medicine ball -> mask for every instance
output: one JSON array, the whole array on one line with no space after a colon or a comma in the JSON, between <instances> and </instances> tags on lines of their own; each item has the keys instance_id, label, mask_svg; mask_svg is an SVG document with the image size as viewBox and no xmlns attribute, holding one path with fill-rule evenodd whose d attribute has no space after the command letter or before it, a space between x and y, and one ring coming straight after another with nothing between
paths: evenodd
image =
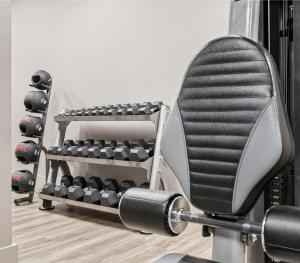
<instances>
[{"instance_id":1,"label":"medicine ball","mask_svg":"<svg viewBox=\"0 0 300 263\"><path fill-rule=\"evenodd\" d=\"M38 159L39 149L38 144L31 140L27 140L18 144L15 149L15 155L18 161L23 162L21 163L28 164L34 162L36 162Z\"/></svg>"},{"instance_id":2,"label":"medicine ball","mask_svg":"<svg viewBox=\"0 0 300 263\"><path fill-rule=\"evenodd\" d=\"M32 75L31 80L31 85L36 88L42 90L44 90L51 87L52 83L52 78L50 74L46 71L42 70L39 70Z\"/></svg>"},{"instance_id":3,"label":"medicine ball","mask_svg":"<svg viewBox=\"0 0 300 263\"><path fill-rule=\"evenodd\" d=\"M37 117L30 115L26 115L21 121L19 125L20 130L22 134L22 135L31 137L34 136L39 136L42 134L44 126L43 120L39 117Z\"/></svg>"},{"instance_id":4,"label":"medicine ball","mask_svg":"<svg viewBox=\"0 0 300 263\"><path fill-rule=\"evenodd\" d=\"M45 92L41 91L30 91L26 93L24 101L24 106L25 104L26 109L33 112L44 111L47 109L49 100L48 101L48 96Z\"/></svg>"},{"instance_id":5,"label":"medicine ball","mask_svg":"<svg viewBox=\"0 0 300 263\"><path fill-rule=\"evenodd\" d=\"M11 178L12 182L12 191L13 191L20 194L25 193L27 193L33 190L34 180L33 175L30 171L26 170L18 170L20 171L16 171L12 172Z\"/></svg>"}]
</instances>

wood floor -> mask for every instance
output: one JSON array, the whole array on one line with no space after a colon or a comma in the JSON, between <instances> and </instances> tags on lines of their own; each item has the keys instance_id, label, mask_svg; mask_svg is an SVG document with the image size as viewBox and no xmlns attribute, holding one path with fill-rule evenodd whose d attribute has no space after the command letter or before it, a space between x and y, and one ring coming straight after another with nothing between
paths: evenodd
<instances>
[{"instance_id":1,"label":"wood floor","mask_svg":"<svg viewBox=\"0 0 300 263\"><path fill-rule=\"evenodd\" d=\"M13 241L19 245L19 263L26 263L96 263L100 262L107 263L115 262L122 263L152 262L156 259L168 252L176 252L187 253L191 255L209 259L211 254L211 239L201 237L201 226L190 224L183 234L175 238L171 238L155 235L143 235L139 233L127 230L119 221L118 216L109 214L91 211L92 210L74 208L63 205L56 205L55 209L50 211L40 211L38 208L40 204L40 200L36 198L35 203L18 206L13 205Z\"/></svg>"}]
</instances>

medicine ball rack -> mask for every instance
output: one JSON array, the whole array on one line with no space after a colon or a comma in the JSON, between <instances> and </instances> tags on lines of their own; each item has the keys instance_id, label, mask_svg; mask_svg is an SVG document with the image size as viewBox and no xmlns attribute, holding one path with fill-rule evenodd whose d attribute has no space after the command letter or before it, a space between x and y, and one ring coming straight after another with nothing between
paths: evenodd
<instances>
[{"instance_id":1,"label":"medicine ball rack","mask_svg":"<svg viewBox=\"0 0 300 263\"><path fill-rule=\"evenodd\" d=\"M94 116L72 116L58 115L53 118L58 124L58 135L56 145L58 146L62 146L64 141L67 127L72 122L87 122L85 121L104 122L108 121L115 122L123 121L132 122L151 122L153 125L156 132L156 141L154 155L145 161L141 162L128 161L108 159L103 159L83 157L79 157L56 155L46 154L46 159L50 161L50 168L46 178L46 183L56 184L58 169L61 168L65 170L64 173L69 173L69 168L67 162L74 162L96 164L100 165L113 166L137 168L145 170L147 173L147 179L150 183L150 189L157 189L160 185L161 179L159 169L161 159L160 156L160 145L163 129L170 109L169 106L163 104L158 112L148 115L116 115ZM53 209L52 202L54 201L63 204L67 204L72 206L88 208L89 209L117 214L119 209L104 206L66 199L39 193L39 198L43 200L40 210L48 210Z\"/></svg>"},{"instance_id":2,"label":"medicine ball rack","mask_svg":"<svg viewBox=\"0 0 300 263\"><path fill-rule=\"evenodd\" d=\"M31 113L41 114L41 118L43 122L43 128L42 132L40 136L29 136L21 135L24 137L29 138L33 138L38 140L37 143L39 149L37 159L37 161L33 163L33 172L32 187L27 196L15 199L14 198L14 202L17 206L18 205L25 202L33 202L33 199L35 190L36 180L38 172L39 165L41 152L43 152L45 155L47 151L43 144L43 142L45 127L47 118L48 108L50 107L46 107L46 109L42 111L41 110L33 111L27 109L25 110ZM51 93L52 85L52 79L49 73L45 71L42 70L38 70L40 71L35 72L32 77L32 83L28 85L32 87L33 87L45 92L48 98L48 105L49 105ZM39 76L40 78L38 83L34 83L34 78L35 76ZM46 173L49 169L49 163L46 159ZM44 84L49 82L49 85ZM49 79L43 79L47 77Z\"/></svg>"}]
</instances>

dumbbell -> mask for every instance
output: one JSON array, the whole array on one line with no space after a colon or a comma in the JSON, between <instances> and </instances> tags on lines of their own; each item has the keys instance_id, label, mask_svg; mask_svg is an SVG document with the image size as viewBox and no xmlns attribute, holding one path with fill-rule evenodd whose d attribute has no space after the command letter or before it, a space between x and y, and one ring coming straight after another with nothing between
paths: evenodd
<instances>
[{"instance_id":1,"label":"dumbbell","mask_svg":"<svg viewBox=\"0 0 300 263\"><path fill-rule=\"evenodd\" d=\"M121 108L121 104L115 104L117 105L112 105L108 110L107 114L110 115L117 115L118 113L118 109Z\"/></svg>"},{"instance_id":2,"label":"dumbbell","mask_svg":"<svg viewBox=\"0 0 300 263\"><path fill-rule=\"evenodd\" d=\"M144 115L148 115L154 113L151 111L152 105L152 103L150 102L143 102L145 103L140 104L139 110L139 114Z\"/></svg>"},{"instance_id":3,"label":"dumbbell","mask_svg":"<svg viewBox=\"0 0 300 263\"><path fill-rule=\"evenodd\" d=\"M87 187L83 190L84 192L84 202L95 204L99 204L100 202L101 197L101 193L106 190L114 191L118 191L119 187L118 183L115 179L111 178L106 179L102 182L100 178L96 177L90 177L87 181Z\"/></svg>"},{"instance_id":4,"label":"dumbbell","mask_svg":"<svg viewBox=\"0 0 300 263\"><path fill-rule=\"evenodd\" d=\"M21 121L19 125L20 130L23 136L33 137L37 136L41 136L42 133L44 128L44 122L42 118L30 115L26 115Z\"/></svg>"},{"instance_id":5,"label":"dumbbell","mask_svg":"<svg viewBox=\"0 0 300 263\"><path fill-rule=\"evenodd\" d=\"M67 140L63 142L63 146L59 146L57 149L57 155L61 155L65 156L68 155L68 147L74 146L74 144L75 144L73 140Z\"/></svg>"},{"instance_id":6,"label":"dumbbell","mask_svg":"<svg viewBox=\"0 0 300 263\"><path fill-rule=\"evenodd\" d=\"M70 156L76 156L77 154L78 148L83 146L84 145L84 141L82 140L78 140L74 142L74 145L67 147L67 155Z\"/></svg>"},{"instance_id":7,"label":"dumbbell","mask_svg":"<svg viewBox=\"0 0 300 263\"><path fill-rule=\"evenodd\" d=\"M117 142L116 140L106 140L103 148L100 149L99 158L104 159L113 159L114 157L114 149L116 148Z\"/></svg>"},{"instance_id":8,"label":"dumbbell","mask_svg":"<svg viewBox=\"0 0 300 263\"><path fill-rule=\"evenodd\" d=\"M130 146L131 148L129 141L125 140L123 141L118 141L117 144L116 148L114 150L114 159L119 160L128 160L129 158Z\"/></svg>"},{"instance_id":9,"label":"dumbbell","mask_svg":"<svg viewBox=\"0 0 300 263\"><path fill-rule=\"evenodd\" d=\"M100 189L101 191L103 187L103 183L102 180L98 177L93 176L87 179L87 186L84 190L85 194L84 195L84 202L90 203L93 204L99 204L100 200Z\"/></svg>"},{"instance_id":10,"label":"dumbbell","mask_svg":"<svg viewBox=\"0 0 300 263\"><path fill-rule=\"evenodd\" d=\"M54 195L55 185L51 183L48 183L44 184L42 188L42 192L40 193L53 196Z\"/></svg>"},{"instance_id":11,"label":"dumbbell","mask_svg":"<svg viewBox=\"0 0 300 263\"><path fill-rule=\"evenodd\" d=\"M24 100L24 104L27 110L33 112L37 112L44 111L47 109L49 100L48 97L48 96L45 92L41 91L30 91L26 93Z\"/></svg>"},{"instance_id":12,"label":"dumbbell","mask_svg":"<svg viewBox=\"0 0 300 263\"><path fill-rule=\"evenodd\" d=\"M13 191L20 194L27 193L33 190L34 180L34 178L32 172L28 170L18 170L20 171L16 171L12 172L11 177L11 183L12 191Z\"/></svg>"},{"instance_id":13,"label":"dumbbell","mask_svg":"<svg viewBox=\"0 0 300 263\"><path fill-rule=\"evenodd\" d=\"M130 150L129 157L130 161L141 162L146 160L154 154L154 149L155 141L153 140L151 140L147 142L147 146L138 146L131 149Z\"/></svg>"},{"instance_id":14,"label":"dumbbell","mask_svg":"<svg viewBox=\"0 0 300 263\"><path fill-rule=\"evenodd\" d=\"M18 161L23 162L21 163L27 164L35 162L37 162L40 149L39 148L38 144L31 140L27 140L18 144L15 149L15 155Z\"/></svg>"},{"instance_id":15,"label":"dumbbell","mask_svg":"<svg viewBox=\"0 0 300 263\"><path fill-rule=\"evenodd\" d=\"M73 177L70 175L63 175L61 179L60 185L55 186L54 192L54 196L62 198L67 198L68 194L68 187L70 187L72 185L73 181Z\"/></svg>"},{"instance_id":16,"label":"dumbbell","mask_svg":"<svg viewBox=\"0 0 300 263\"><path fill-rule=\"evenodd\" d=\"M120 115L126 115L128 111L128 109L130 106L130 104L121 104L119 108L118 109L117 114Z\"/></svg>"},{"instance_id":17,"label":"dumbbell","mask_svg":"<svg viewBox=\"0 0 300 263\"><path fill-rule=\"evenodd\" d=\"M129 189L135 187L136 187L136 185L133 181L129 180L123 180L125 181L121 182L119 189L119 192L110 190L105 190L101 191L100 204L104 206L113 207L117 207L118 204L122 195Z\"/></svg>"},{"instance_id":18,"label":"dumbbell","mask_svg":"<svg viewBox=\"0 0 300 263\"><path fill-rule=\"evenodd\" d=\"M95 140L93 146L88 149L88 157L93 158L99 158L100 156L100 151L105 145L105 141L103 140Z\"/></svg>"},{"instance_id":19,"label":"dumbbell","mask_svg":"<svg viewBox=\"0 0 300 263\"><path fill-rule=\"evenodd\" d=\"M93 146L94 144L94 140L92 139L87 139L85 140L84 141L84 145L78 148L77 152L77 156L83 157L87 157L88 156L88 152L89 148Z\"/></svg>"},{"instance_id":20,"label":"dumbbell","mask_svg":"<svg viewBox=\"0 0 300 263\"><path fill-rule=\"evenodd\" d=\"M31 83L30 85L40 90L43 90L48 89L51 87L52 83L52 78L50 74L46 71L42 70L38 70L32 75L31 79Z\"/></svg>"},{"instance_id":21,"label":"dumbbell","mask_svg":"<svg viewBox=\"0 0 300 263\"><path fill-rule=\"evenodd\" d=\"M139 114L139 110L140 104L138 103L134 103L130 104L130 105L127 110L127 114L130 115L137 115Z\"/></svg>"},{"instance_id":22,"label":"dumbbell","mask_svg":"<svg viewBox=\"0 0 300 263\"><path fill-rule=\"evenodd\" d=\"M87 184L86 180L85 178L81 176L78 176L73 179L73 181L72 186L68 187L68 198L71 200L79 201L83 201L84 194L84 190L82 189L86 188Z\"/></svg>"},{"instance_id":23,"label":"dumbbell","mask_svg":"<svg viewBox=\"0 0 300 263\"><path fill-rule=\"evenodd\" d=\"M101 106L99 109L99 115L107 115L108 113L109 107L105 106Z\"/></svg>"}]
</instances>

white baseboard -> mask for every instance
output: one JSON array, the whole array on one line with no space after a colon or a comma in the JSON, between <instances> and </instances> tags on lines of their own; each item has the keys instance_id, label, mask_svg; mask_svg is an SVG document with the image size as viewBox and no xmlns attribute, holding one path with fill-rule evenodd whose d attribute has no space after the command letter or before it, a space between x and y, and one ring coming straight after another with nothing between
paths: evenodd
<instances>
[{"instance_id":1,"label":"white baseboard","mask_svg":"<svg viewBox=\"0 0 300 263\"><path fill-rule=\"evenodd\" d=\"M14 244L11 245L6 247L0 248L0 262L7 263L18 263L18 245Z\"/></svg>"}]
</instances>

